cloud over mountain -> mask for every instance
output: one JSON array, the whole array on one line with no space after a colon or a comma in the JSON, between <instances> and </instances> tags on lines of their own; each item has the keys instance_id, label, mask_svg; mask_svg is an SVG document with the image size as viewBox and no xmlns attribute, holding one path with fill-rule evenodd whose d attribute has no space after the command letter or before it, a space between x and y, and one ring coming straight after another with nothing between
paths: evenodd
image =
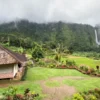
<instances>
[{"instance_id":1,"label":"cloud over mountain","mask_svg":"<svg viewBox=\"0 0 100 100\"><path fill-rule=\"evenodd\" d=\"M41 23L45 22L60 21L71 22L80 23L84 23L94 25L100 23L100 0L0 0L0 22L7 22L12 21L18 19L28 19L30 21Z\"/></svg>"}]
</instances>

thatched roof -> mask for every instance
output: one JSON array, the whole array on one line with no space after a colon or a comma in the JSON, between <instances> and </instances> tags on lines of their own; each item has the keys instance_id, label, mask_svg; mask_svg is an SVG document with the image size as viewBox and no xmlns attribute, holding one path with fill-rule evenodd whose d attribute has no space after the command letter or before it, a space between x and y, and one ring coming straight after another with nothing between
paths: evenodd
<instances>
[{"instance_id":1,"label":"thatched roof","mask_svg":"<svg viewBox=\"0 0 100 100\"><path fill-rule=\"evenodd\" d=\"M14 58L17 62L22 63L27 61L27 59L24 54L20 54L12 51L0 45L0 48L6 52Z\"/></svg>"}]
</instances>

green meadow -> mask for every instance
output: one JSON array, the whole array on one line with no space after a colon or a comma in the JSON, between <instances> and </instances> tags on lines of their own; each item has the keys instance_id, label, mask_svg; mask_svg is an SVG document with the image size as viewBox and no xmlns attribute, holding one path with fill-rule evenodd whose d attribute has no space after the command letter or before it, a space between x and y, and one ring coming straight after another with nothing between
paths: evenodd
<instances>
[{"instance_id":1,"label":"green meadow","mask_svg":"<svg viewBox=\"0 0 100 100\"><path fill-rule=\"evenodd\" d=\"M62 61L66 61L64 60L69 59L71 60L76 62L75 63L77 64L77 66L85 65L93 68L96 68L97 65L100 65L100 60L96 60L92 58L83 57L75 56L68 56L63 58L62 57Z\"/></svg>"},{"instance_id":2,"label":"green meadow","mask_svg":"<svg viewBox=\"0 0 100 100\"><path fill-rule=\"evenodd\" d=\"M42 88L40 84L38 82L42 80L47 81L45 85L47 85L49 87L58 87L62 85L66 85L76 87L74 88L78 91L77 92L87 91L87 90L100 87L100 78L97 78L91 77L87 75L85 75L75 70L67 69L52 69L48 68L36 67L32 67L34 68L29 68L27 72L26 79L25 81L21 81L23 82L19 84L18 85L13 82L11 82L7 85L10 86L12 86L17 88L18 89L18 93L23 93L23 92L26 88L30 88L32 90L30 91L35 91L35 92L40 94L40 95L37 100L43 100L43 99L45 96L46 95L42 93ZM62 82L62 84L59 83L59 81L50 81L49 78L59 77L63 77L65 76L81 77L83 78L78 80L72 79L64 79ZM0 94L2 94L6 89L7 88L0 88Z\"/></svg>"},{"instance_id":3,"label":"green meadow","mask_svg":"<svg viewBox=\"0 0 100 100\"><path fill-rule=\"evenodd\" d=\"M2 79L1 81L0 79L0 85L6 84L6 85L1 87L0 90L0 94L1 96L3 92L7 90L7 87L12 86L17 88L18 89L18 93L24 93L24 91L26 88L30 88L30 90L36 93L39 93L40 96L35 99L37 100L43 100L45 97L47 95L42 93L42 89L43 89L39 83L41 82L39 81L44 81L46 82L45 85L52 88L55 87L59 87L63 85L72 86L74 87L77 92L81 92L91 90L89 89L100 88L99 82L100 84L100 78L96 77L93 77L83 74L76 70L72 69L60 69L50 68L38 67L40 66L36 67L35 66L33 67L29 67L26 74L25 79L25 80L20 82L20 84L15 82L9 81L11 80L4 81L4 84ZM63 57L61 60L65 62L66 59L74 60L78 66L83 65L89 66L93 68L95 68L95 66L100 64L100 60L96 60L89 58L85 57L71 56L66 56L68 57ZM69 76L74 77L73 79L69 78L64 79L60 82L57 80L53 81L48 79L51 79L49 78L64 77L71 77ZM77 77L82 77L81 79L77 79Z\"/></svg>"}]
</instances>

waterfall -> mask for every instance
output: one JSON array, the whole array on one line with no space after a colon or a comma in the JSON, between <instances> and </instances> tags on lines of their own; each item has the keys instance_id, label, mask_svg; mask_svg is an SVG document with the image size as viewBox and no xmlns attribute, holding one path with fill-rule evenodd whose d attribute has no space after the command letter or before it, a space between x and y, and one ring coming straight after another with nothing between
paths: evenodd
<instances>
[{"instance_id":1,"label":"waterfall","mask_svg":"<svg viewBox=\"0 0 100 100\"><path fill-rule=\"evenodd\" d=\"M100 45L100 43L98 39L97 32L96 28L95 30L95 37L97 45Z\"/></svg>"}]
</instances>

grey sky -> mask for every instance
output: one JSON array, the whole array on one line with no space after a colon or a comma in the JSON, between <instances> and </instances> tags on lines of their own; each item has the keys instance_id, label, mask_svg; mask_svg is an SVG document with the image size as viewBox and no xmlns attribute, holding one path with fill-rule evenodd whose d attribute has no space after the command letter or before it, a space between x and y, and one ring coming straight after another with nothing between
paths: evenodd
<instances>
[{"instance_id":1,"label":"grey sky","mask_svg":"<svg viewBox=\"0 0 100 100\"><path fill-rule=\"evenodd\" d=\"M31 21L41 23L45 22L60 21L70 22L81 23L89 24L94 25L100 23L100 0L0 0L0 22L6 22L18 19L27 19Z\"/></svg>"}]
</instances>

